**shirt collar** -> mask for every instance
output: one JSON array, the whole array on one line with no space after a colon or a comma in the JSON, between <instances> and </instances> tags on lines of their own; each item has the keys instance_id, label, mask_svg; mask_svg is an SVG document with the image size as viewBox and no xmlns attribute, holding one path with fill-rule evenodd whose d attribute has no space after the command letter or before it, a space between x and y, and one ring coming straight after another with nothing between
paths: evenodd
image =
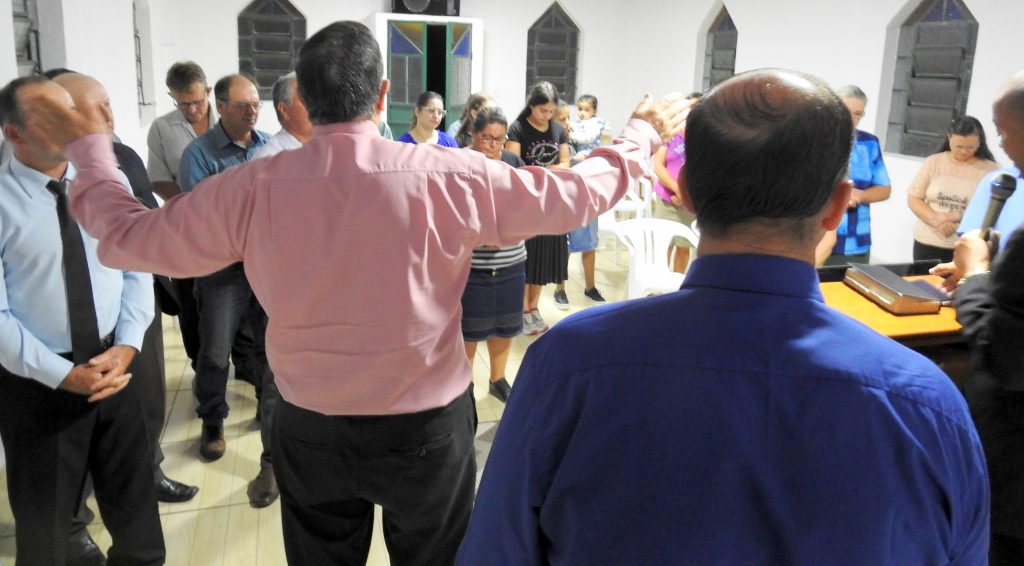
<instances>
[{"instance_id":1,"label":"shirt collar","mask_svg":"<svg viewBox=\"0 0 1024 566\"><path fill-rule=\"evenodd\" d=\"M358 120L314 126L313 137L336 134L371 134L381 137L378 125L373 121L369 119L360 119Z\"/></svg>"},{"instance_id":2,"label":"shirt collar","mask_svg":"<svg viewBox=\"0 0 1024 566\"><path fill-rule=\"evenodd\" d=\"M738 291L804 298L824 302L816 270L809 264L793 259L778 256L754 254L722 254L701 257L694 261L684 280L683 288L704 287L713 287Z\"/></svg>"},{"instance_id":3,"label":"shirt collar","mask_svg":"<svg viewBox=\"0 0 1024 566\"><path fill-rule=\"evenodd\" d=\"M47 183L54 179L20 162L17 157L12 155L9 165L11 175L24 191L30 198L43 193L50 195L49 191L46 187ZM77 171L71 162L67 162L67 167L63 178L57 180L64 180L71 182L75 178Z\"/></svg>"},{"instance_id":4,"label":"shirt collar","mask_svg":"<svg viewBox=\"0 0 1024 566\"><path fill-rule=\"evenodd\" d=\"M212 140L217 148L223 148L232 145L237 147L241 147L230 138L224 129L222 123L219 119L216 126L211 129ZM267 135L257 129L253 129L251 133L253 142L251 146L245 149L252 150L266 143L268 139Z\"/></svg>"},{"instance_id":5,"label":"shirt collar","mask_svg":"<svg viewBox=\"0 0 1024 566\"><path fill-rule=\"evenodd\" d=\"M282 127L281 130L274 137L279 137L279 141L283 144L297 144L301 145L301 143L294 135Z\"/></svg>"}]
</instances>

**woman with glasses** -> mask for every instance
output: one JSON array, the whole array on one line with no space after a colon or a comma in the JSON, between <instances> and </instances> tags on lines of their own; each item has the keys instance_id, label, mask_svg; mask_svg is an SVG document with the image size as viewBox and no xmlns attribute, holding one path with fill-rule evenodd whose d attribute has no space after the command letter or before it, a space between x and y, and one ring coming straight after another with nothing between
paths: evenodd
<instances>
[{"instance_id":1,"label":"woman with glasses","mask_svg":"<svg viewBox=\"0 0 1024 566\"><path fill-rule=\"evenodd\" d=\"M525 107L508 130L508 139L505 145L506 150L521 157L527 165L545 167L550 169L567 168L570 164L568 132L553 118L559 101L559 94L550 82L540 82L532 88ZM558 235L540 235L526 241L528 258L526 266L527 282L523 310L523 334L536 335L548 330L548 326L539 312L539 302L542 286L549 283L561 283L568 279L568 247L566 234ZM556 291L554 299L557 307L563 310L570 308L565 291Z\"/></svg>"},{"instance_id":2,"label":"woman with glasses","mask_svg":"<svg viewBox=\"0 0 1024 566\"><path fill-rule=\"evenodd\" d=\"M913 261L936 259L945 262L952 261L960 219L978 184L985 175L998 168L991 152L987 146L983 126L975 117L964 116L953 121L947 130L947 135L939 152L925 159L916 177L908 189L908 206L918 219L913 232Z\"/></svg>"},{"instance_id":3,"label":"woman with glasses","mask_svg":"<svg viewBox=\"0 0 1024 566\"><path fill-rule=\"evenodd\" d=\"M443 98L437 92L427 91L419 95L411 122L411 129L400 137L397 141L416 144L420 143L433 144L455 148L459 147L455 140L445 132L437 130L446 113Z\"/></svg>"},{"instance_id":4,"label":"woman with glasses","mask_svg":"<svg viewBox=\"0 0 1024 566\"><path fill-rule=\"evenodd\" d=\"M467 356L472 367L479 342L486 340L490 364L489 393L503 402L507 400L511 387L504 376L511 347L511 339L522 331L523 319L521 314L525 282L525 262L527 257L525 244L521 241L509 247L484 246L473 249L470 272L461 302L463 310L461 323ZM507 120L500 108L486 107L479 110L472 125L471 149L482 153L490 159L500 160L514 167L526 165L521 158L503 149L506 138Z\"/></svg>"}]
</instances>

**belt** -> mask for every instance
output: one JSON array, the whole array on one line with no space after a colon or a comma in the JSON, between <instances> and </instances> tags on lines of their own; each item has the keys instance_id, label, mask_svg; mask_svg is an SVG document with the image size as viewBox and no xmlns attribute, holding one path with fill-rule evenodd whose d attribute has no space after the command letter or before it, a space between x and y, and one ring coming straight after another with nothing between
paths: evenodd
<instances>
[{"instance_id":1,"label":"belt","mask_svg":"<svg viewBox=\"0 0 1024 566\"><path fill-rule=\"evenodd\" d=\"M486 274L490 275L491 277L495 277L502 268L471 268L471 272Z\"/></svg>"},{"instance_id":2,"label":"belt","mask_svg":"<svg viewBox=\"0 0 1024 566\"><path fill-rule=\"evenodd\" d=\"M100 341L100 345L103 351L108 349L113 346L114 338L114 333L111 333L104 337ZM66 352L64 353L58 353L59 356L70 361L73 361L73 352Z\"/></svg>"}]
</instances>

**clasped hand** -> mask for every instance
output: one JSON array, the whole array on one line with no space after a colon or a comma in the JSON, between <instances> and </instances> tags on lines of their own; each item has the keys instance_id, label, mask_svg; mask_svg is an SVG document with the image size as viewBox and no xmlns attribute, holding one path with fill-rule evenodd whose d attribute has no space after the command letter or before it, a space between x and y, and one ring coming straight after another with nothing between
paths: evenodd
<instances>
[{"instance_id":1,"label":"clasped hand","mask_svg":"<svg viewBox=\"0 0 1024 566\"><path fill-rule=\"evenodd\" d=\"M118 392L126 386L132 378L132 374L125 372L137 352L132 346L116 345L85 363L73 367L58 387L77 394L89 396L88 402L95 402L111 396Z\"/></svg>"}]
</instances>

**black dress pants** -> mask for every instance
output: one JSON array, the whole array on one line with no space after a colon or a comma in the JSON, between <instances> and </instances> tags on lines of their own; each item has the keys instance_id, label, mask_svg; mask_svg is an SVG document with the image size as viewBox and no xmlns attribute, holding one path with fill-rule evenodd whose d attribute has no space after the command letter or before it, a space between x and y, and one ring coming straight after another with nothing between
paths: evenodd
<instances>
[{"instance_id":1,"label":"black dress pants","mask_svg":"<svg viewBox=\"0 0 1024 566\"><path fill-rule=\"evenodd\" d=\"M281 494L283 530L287 560L291 566L366 563L373 527L373 504L383 507L383 532L393 566L452 564L467 527L473 503L476 469L474 442L477 419L471 387L446 407L414 413L383 416L328 416L292 405L282 398L278 403L274 431L274 468Z\"/></svg>"},{"instance_id":2,"label":"black dress pants","mask_svg":"<svg viewBox=\"0 0 1024 566\"><path fill-rule=\"evenodd\" d=\"M166 376L164 364L164 346L160 302L161 298L159 292L156 296L156 316L145 332L142 350L135 356L127 371L133 374L133 384L136 389L136 394L140 401L147 433L152 449L152 462L154 474L158 473L164 457L160 443L160 437L164 428L166 411ZM92 492L91 484L82 494L80 510L72 518L72 533L85 529L91 520L92 512L86 506L85 501Z\"/></svg>"},{"instance_id":3,"label":"black dress pants","mask_svg":"<svg viewBox=\"0 0 1024 566\"><path fill-rule=\"evenodd\" d=\"M164 458L160 443L160 437L164 428L166 413L166 377L160 297L157 293L154 319L145 332L142 350L136 355L127 371L133 374L133 383L137 385L137 394L141 403L146 430L152 446L154 473L159 468Z\"/></svg>"},{"instance_id":4,"label":"black dress pants","mask_svg":"<svg viewBox=\"0 0 1024 566\"><path fill-rule=\"evenodd\" d=\"M180 308L178 320L183 346L187 355L191 361L194 370L198 356L200 340L199 331L199 313L194 288L194 279L190 278L184 279L172 279L171 280L177 294Z\"/></svg>"},{"instance_id":5,"label":"black dress pants","mask_svg":"<svg viewBox=\"0 0 1024 566\"><path fill-rule=\"evenodd\" d=\"M108 553L108 565L145 565L164 563L165 551L155 492L150 440L147 436L136 385L132 383L115 395L97 403L88 403L86 397L60 390L53 390L33 380L17 376L0 368L0 428L7 464L7 487L16 527L17 563L21 566L51 566L64 564L72 516L78 508L87 472L92 476L101 517L113 541Z\"/></svg>"}]
</instances>

